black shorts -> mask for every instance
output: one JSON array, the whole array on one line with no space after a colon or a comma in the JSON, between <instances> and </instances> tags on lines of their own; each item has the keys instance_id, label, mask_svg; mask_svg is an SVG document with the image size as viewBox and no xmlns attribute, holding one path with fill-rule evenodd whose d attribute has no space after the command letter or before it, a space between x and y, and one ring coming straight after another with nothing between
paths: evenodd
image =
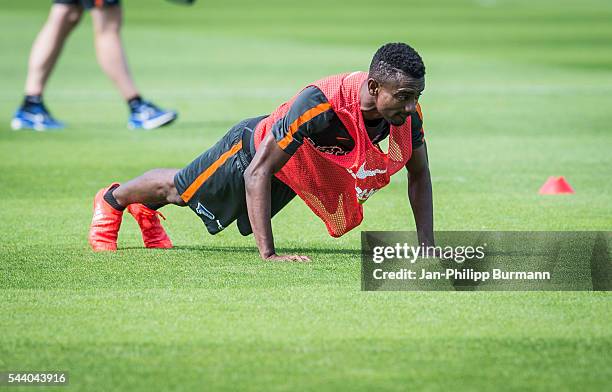
<instances>
[{"instance_id":1,"label":"black shorts","mask_svg":"<svg viewBox=\"0 0 612 392\"><path fill-rule=\"evenodd\" d=\"M80 6L86 9L90 9L96 7L98 8L103 7L112 6L116 6L120 4L120 0L54 0L54 4L63 4Z\"/></svg>"},{"instance_id":2,"label":"black shorts","mask_svg":"<svg viewBox=\"0 0 612 392\"><path fill-rule=\"evenodd\" d=\"M177 173L174 178L174 183L181 197L189 206L203 221L209 233L216 234L236 220L240 233L246 235L252 233L247 211L245 185L243 175L252 158L252 133L258 123L266 116L245 120L232 127L222 139ZM295 194L290 188L273 176L271 187L271 212L273 216L291 201Z\"/></svg>"}]
</instances>

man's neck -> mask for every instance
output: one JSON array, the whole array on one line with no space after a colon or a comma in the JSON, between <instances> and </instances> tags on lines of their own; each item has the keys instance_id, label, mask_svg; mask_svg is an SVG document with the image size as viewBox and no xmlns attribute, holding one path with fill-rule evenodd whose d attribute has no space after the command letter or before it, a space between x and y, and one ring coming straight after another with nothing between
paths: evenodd
<instances>
[{"instance_id":1,"label":"man's neck","mask_svg":"<svg viewBox=\"0 0 612 392\"><path fill-rule=\"evenodd\" d=\"M382 117L376 109L375 102L375 98L369 94L368 87L368 83L367 78L362 84L360 90L360 106L361 110L364 120L370 120L381 119Z\"/></svg>"}]
</instances>

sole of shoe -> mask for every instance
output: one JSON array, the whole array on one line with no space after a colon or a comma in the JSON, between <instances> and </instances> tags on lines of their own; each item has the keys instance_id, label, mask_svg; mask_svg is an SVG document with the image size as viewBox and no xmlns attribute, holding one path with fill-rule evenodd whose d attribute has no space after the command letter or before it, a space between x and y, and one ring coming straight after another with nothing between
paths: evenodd
<instances>
[{"instance_id":1,"label":"sole of shoe","mask_svg":"<svg viewBox=\"0 0 612 392\"><path fill-rule=\"evenodd\" d=\"M32 126L26 126L21 120L17 119L13 119L11 122L11 129L15 131L33 131L42 132L47 130L47 128L46 128L40 124L35 124Z\"/></svg>"},{"instance_id":2,"label":"sole of shoe","mask_svg":"<svg viewBox=\"0 0 612 392\"><path fill-rule=\"evenodd\" d=\"M25 129L23 122L19 119L15 118L13 118L10 125L12 130L16 131Z\"/></svg>"},{"instance_id":3,"label":"sole of shoe","mask_svg":"<svg viewBox=\"0 0 612 392\"><path fill-rule=\"evenodd\" d=\"M116 252L118 248L110 246L106 245L95 245L90 243L90 245L92 249L92 251L97 252Z\"/></svg>"},{"instance_id":4,"label":"sole of shoe","mask_svg":"<svg viewBox=\"0 0 612 392\"><path fill-rule=\"evenodd\" d=\"M60 131L64 127L56 127L50 128L38 123L31 126L26 126L21 120L17 119L13 119L10 124L13 131L30 131L43 132L56 131Z\"/></svg>"},{"instance_id":5,"label":"sole of shoe","mask_svg":"<svg viewBox=\"0 0 612 392\"><path fill-rule=\"evenodd\" d=\"M162 245L152 245L148 246L146 245L144 246L148 249L169 249L173 248L173 245L166 246Z\"/></svg>"},{"instance_id":6,"label":"sole of shoe","mask_svg":"<svg viewBox=\"0 0 612 392\"><path fill-rule=\"evenodd\" d=\"M177 114L174 112L169 112L158 117L153 120L147 121L143 123L143 129L150 130L161 127L167 125L171 123L177 118Z\"/></svg>"}]
</instances>

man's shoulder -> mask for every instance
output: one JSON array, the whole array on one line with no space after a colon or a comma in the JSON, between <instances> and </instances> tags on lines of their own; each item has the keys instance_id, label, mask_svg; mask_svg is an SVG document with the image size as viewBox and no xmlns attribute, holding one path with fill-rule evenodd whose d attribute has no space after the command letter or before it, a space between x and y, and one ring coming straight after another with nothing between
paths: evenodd
<instances>
[{"instance_id":1,"label":"man's shoulder","mask_svg":"<svg viewBox=\"0 0 612 392\"><path fill-rule=\"evenodd\" d=\"M356 71L354 72L348 72L329 76L312 83L309 87L312 86L317 87L338 110L344 107L358 105L360 100L360 92L362 84L367 78L368 73L363 71Z\"/></svg>"},{"instance_id":2,"label":"man's shoulder","mask_svg":"<svg viewBox=\"0 0 612 392\"><path fill-rule=\"evenodd\" d=\"M292 103L292 110L300 112L304 115L315 109L320 112L324 111L333 110L332 106L327 97L317 86L311 85L303 89Z\"/></svg>"}]
</instances>

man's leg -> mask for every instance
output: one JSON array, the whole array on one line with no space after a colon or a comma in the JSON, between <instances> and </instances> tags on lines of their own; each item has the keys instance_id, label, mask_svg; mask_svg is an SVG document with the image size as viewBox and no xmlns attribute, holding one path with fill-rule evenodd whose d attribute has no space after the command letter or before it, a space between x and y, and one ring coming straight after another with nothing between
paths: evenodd
<instances>
[{"instance_id":1,"label":"man's leg","mask_svg":"<svg viewBox=\"0 0 612 392\"><path fill-rule=\"evenodd\" d=\"M122 24L122 10L120 5L110 6L92 8L90 12L92 17L95 37L95 45L98 62L102 69L115 84L124 98L128 100L139 95L138 91L130 73L124 49L121 40L120 32Z\"/></svg>"},{"instance_id":2,"label":"man's leg","mask_svg":"<svg viewBox=\"0 0 612 392\"><path fill-rule=\"evenodd\" d=\"M32 46L29 59L27 76L25 86L25 95L23 103L17 111L11 123L11 127L16 130L21 129L33 129L37 130L56 129L62 128L63 124L52 117L44 105L42 99L42 95L47 81L57 61L67 37L81 19L83 10L80 6L69 4L54 4L51 8L47 21L39 33Z\"/></svg>"},{"instance_id":3,"label":"man's leg","mask_svg":"<svg viewBox=\"0 0 612 392\"><path fill-rule=\"evenodd\" d=\"M140 176L125 183L114 189L112 193L118 204L125 207L134 203L139 203L152 206L156 205L160 207L167 204L172 204L185 207L185 203L181 198L174 184L174 176L180 169L153 169Z\"/></svg>"},{"instance_id":4,"label":"man's leg","mask_svg":"<svg viewBox=\"0 0 612 392\"><path fill-rule=\"evenodd\" d=\"M115 84L128 104L131 114L128 124L129 128L137 128L152 129L169 124L177 118L176 112L164 110L142 99L130 73L126 56L122 43L120 34L122 25L122 9L120 5L112 5L108 6L98 7L90 9L93 21L97 59L102 69Z\"/></svg>"},{"instance_id":5,"label":"man's leg","mask_svg":"<svg viewBox=\"0 0 612 392\"><path fill-rule=\"evenodd\" d=\"M80 6L64 4L54 4L51 8L47 21L39 33L33 44L30 55L29 61L28 72L25 88L25 94L31 96L41 96L47 80L56 63L65 41L69 34L77 25L81 18L83 10Z\"/></svg>"},{"instance_id":6,"label":"man's leg","mask_svg":"<svg viewBox=\"0 0 612 392\"><path fill-rule=\"evenodd\" d=\"M174 176L179 169L154 169L122 185L114 183L98 192L94 200L94 214L90 228L89 239L90 244L95 251L116 250L118 234L122 220L123 210L127 208L137 221L141 229L143 240L147 248L171 248L172 244L159 220L157 209L167 204L186 205L181 198L174 184Z\"/></svg>"}]
</instances>

